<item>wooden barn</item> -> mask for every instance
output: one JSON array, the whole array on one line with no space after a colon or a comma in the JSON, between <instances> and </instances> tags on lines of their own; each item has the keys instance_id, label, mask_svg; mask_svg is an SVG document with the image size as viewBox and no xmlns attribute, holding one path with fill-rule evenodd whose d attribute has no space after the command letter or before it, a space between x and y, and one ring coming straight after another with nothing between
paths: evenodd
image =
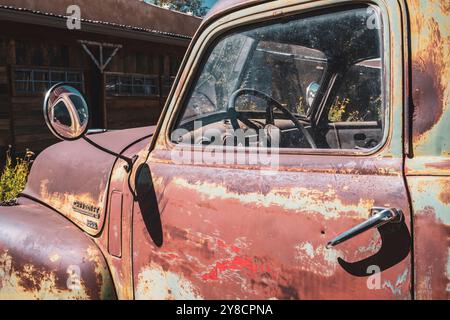
<instances>
[{"instance_id":1,"label":"wooden barn","mask_svg":"<svg viewBox=\"0 0 450 320\"><path fill-rule=\"evenodd\" d=\"M84 0L0 0L0 151L1 155L10 144L18 154L29 148L36 153L57 141L50 133L43 120L42 105L44 94L51 85L60 82L65 82L79 88L85 95L91 108L91 128L121 129L155 124L159 116L178 68L192 36L201 22L199 18L150 5L138 0L104 0L100 1Z\"/></svg>"}]
</instances>

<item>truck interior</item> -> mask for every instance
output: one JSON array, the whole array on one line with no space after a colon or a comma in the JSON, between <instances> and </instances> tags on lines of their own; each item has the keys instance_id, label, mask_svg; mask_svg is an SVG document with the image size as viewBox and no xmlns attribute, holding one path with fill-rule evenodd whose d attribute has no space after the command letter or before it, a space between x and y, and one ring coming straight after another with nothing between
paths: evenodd
<instances>
[{"instance_id":1,"label":"truck interior","mask_svg":"<svg viewBox=\"0 0 450 320\"><path fill-rule=\"evenodd\" d=\"M381 19L375 7L367 6L354 6L350 9L331 10L275 19L271 22L244 27L224 35L215 41L205 55L175 126L171 138L174 143L235 146L276 146L283 148L353 149L371 150L383 142L386 110L383 95L383 49L381 22L374 26L368 22L372 19ZM237 132L244 138L239 140Z\"/></svg>"}]
</instances>

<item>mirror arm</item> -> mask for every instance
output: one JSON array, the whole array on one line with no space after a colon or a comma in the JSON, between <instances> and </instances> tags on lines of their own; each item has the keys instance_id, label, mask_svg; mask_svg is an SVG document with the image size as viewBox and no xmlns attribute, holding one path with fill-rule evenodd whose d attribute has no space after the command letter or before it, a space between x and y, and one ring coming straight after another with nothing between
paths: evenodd
<instances>
[{"instance_id":1,"label":"mirror arm","mask_svg":"<svg viewBox=\"0 0 450 320\"><path fill-rule=\"evenodd\" d=\"M130 172L134 164L138 157L137 155L136 155L131 158L122 155L114 152L103 147L99 145L90 139L86 136L83 136L83 139L90 144L96 148L97 148L106 153L110 154L123 160L127 162L127 164L124 169L128 172Z\"/></svg>"}]
</instances>

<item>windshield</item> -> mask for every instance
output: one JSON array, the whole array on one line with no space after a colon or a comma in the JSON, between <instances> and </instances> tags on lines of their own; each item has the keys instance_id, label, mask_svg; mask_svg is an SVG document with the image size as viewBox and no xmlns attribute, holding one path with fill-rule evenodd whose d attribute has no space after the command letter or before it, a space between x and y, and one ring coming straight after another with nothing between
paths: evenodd
<instances>
[{"instance_id":1,"label":"windshield","mask_svg":"<svg viewBox=\"0 0 450 320\"><path fill-rule=\"evenodd\" d=\"M228 98L236 88L239 78L242 69L250 52L254 40L243 34L235 34L225 38L215 46L203 68L188 105L187 111L184 116L186 118L226 110Z\"/></svg>"}]
</instances>

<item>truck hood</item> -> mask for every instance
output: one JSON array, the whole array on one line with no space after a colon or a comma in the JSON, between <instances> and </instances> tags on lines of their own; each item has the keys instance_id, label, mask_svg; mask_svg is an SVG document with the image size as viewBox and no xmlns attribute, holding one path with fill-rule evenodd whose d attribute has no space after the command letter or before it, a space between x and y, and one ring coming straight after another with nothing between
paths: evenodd
<instances>
[{"instance_id":1,"label":"truck hood","mask_svg":"<svg viewBox=\"0 0 450 320\"><path fill-rule=\"evenodd\" d=\"M117 158L94 147L82 139L74 141L66 141L58 143L44 150L33 163L26 187L22 194L24 196L46 204L67 217L91 235L96 235L100 232L104 222L108 188L112 169L116 163ZM116 153L128 155L126 151L132 149L135 154L137 144L142 151L149 147L152 135L155 130L155 126L100 133L90 134L89 138L98 144Z\"/></svg>"}]
</instances>

